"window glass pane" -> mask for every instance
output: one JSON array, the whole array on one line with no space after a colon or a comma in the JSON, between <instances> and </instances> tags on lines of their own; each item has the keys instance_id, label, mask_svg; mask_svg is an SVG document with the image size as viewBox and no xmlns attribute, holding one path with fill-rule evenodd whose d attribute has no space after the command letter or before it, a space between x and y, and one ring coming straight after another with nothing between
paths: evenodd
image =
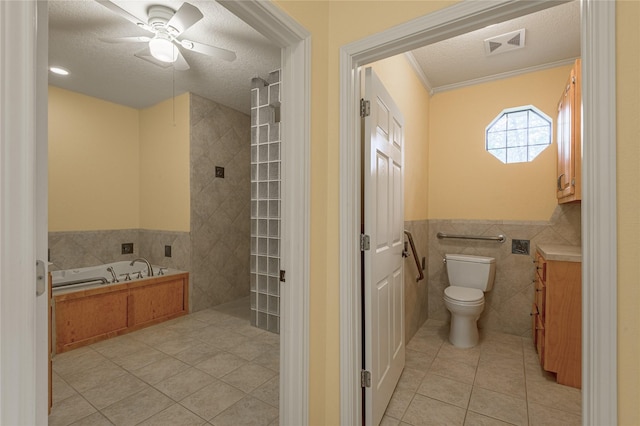
<instances>
[{"instance_id":1,"label":"window glass pane","mask_svg":"<svg viewBox=\"0 0 640 426\"><path fill-rule=\"evenodd\" d=\"M536 145L534 146L529 146L528 159L528 161L532 161L534 159L546 148L547 148L547 145Z\"/></svg>"},{"instance_id":2,"label":"window glass pane","mask_svg":"<svg viewBox=\"0 0 640 426\"><path fill-rule=\"evenodd\" d=\"M503 111L486 129L485 149L489 153L504 163L514 163L531 161L550 145L552 124L551 119L535 107L530 105L519 108L511 108Z\"/></svg>"},{"instance_id":3,"label":"window glass pane","mask_svg":"<svg viewBox=\"0 0 640 426\"><path fill-rule=\"evenodd\" d=\"M529 127L547 127L549 126L549 122L535 112L530 110L529 113Z\"/></svg>"},{"instance_id":4,"label":"window glass pane","mask_svg":"<svg viewBox=\"0 0 640 426\"><path fill-rule=\"evenodd\" d=\"M508 113L508 130L515 129L526 129L528 125L528 111L522 111L520 112Z\"/></svg>"},{"instance_id":5,"label":"window glass pane","mask_svg":"<svg viewBox=\"0 0 640 426\"><path fill-rule=\"evenodd\" d=\"M487 134L487 150L491 149L502 148L506 147L506 132L500 131L502 132L493 132Z\"/></svg>"},{"instance_id":6,"label":"window glass pane","mask_svg":"<svg viewBox=\"0 0 640 426\"><path fill-rule=\"evenodd\" d=\"M488 132L494 132L505 131L507 127L507 117L504 113L491 127Z\"/></svg>"},{"instance_id":7,"label":"window glass pane","mask_svg":"<svg viewBox=\"0 0 640 426\"><path fill-rule=\"evenodd\" d=\"M517 148L511 148L507 149L507 163L515 163L524 162L528 161L527 156L527 147L519 147Z\"/></svg>"},{"instance_id":8,"label":"window glass pane","mask_svg":"<svg viewBox=\"0 0 640 426\"><path fill-rule=\"evenodd\" d=\"M504 163L506 163L507 162L506 157L506 149L490 149L492 150L487 150L489 153L493 155L497 158Z\"/></svg>"},{"instance_id":9,"label":"window glass pane","mask_svg":"<svg viewBox=\"0 0 640 426\"><path fill-rule=\"evenodd\" d=\"M527 145L527 132L526 128L521 130L509 130L507 133L507 147L518 147Z\"/></svg>"}]
</instances>

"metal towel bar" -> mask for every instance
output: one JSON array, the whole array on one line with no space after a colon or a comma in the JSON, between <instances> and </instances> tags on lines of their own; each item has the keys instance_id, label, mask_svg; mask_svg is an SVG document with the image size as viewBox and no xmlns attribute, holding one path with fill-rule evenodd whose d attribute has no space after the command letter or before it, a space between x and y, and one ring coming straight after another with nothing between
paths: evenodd
<instances>
[{"instance_id":1,"label":"metal towel bar","mask_svg":"<svg viewBox=\"0 0 640 426\"><path fill-rule=\"evenodd\" d=\"M416 278L416 282L418 282L424 279L424 275L415 246L412 236L412 235L409 231L405 230L404 232L407 236L415 262L417 268L420 275ZM406 250L402 253L404 257L408 257Z\"/></svg>"},{"instance_id":2,"label":"metal towel bar","mask_svg":"<svg viewBox=\"0 0 640 426\"><path fill-rule=\"evenodd\" d=\"M445 234L441 232L437 232L437 238L440 239L448 238L451 239L461 239L478 240L497 241L503 244L506 240L506 237L501 234L497 236L485 236L463 235Z\"/></svg>"}]
</instances>

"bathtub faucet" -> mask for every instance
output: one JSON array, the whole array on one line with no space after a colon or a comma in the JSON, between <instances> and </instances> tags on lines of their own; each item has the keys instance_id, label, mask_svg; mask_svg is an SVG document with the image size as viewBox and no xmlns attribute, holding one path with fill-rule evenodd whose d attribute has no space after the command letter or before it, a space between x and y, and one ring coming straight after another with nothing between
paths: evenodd
<instances>
[{"instance_id":1,"label":"bathtub faucet","mask_svg":"<svg viewBox=\"0 0 640 426\"><path fill-rule=\"evenodd\" d=\"M107 271L111 273L113 279L112 283L118 283L119 281L115 272L113 268L114 267L109 267L108 266Z\"/></svg>"},{"instance_id":2,"label":"bathtub faucet","mask_svg":"<svg viewBox=\"0 0 640 426\"><path fill-rule=\"evenodd\" d=\"M130 266L132 266L137 262L141 262L145 263L148 269L148 275L146 276L154 276L153 270L149 262L144 258L137 258L130 263Z\"/></svg>"}]
</instances>

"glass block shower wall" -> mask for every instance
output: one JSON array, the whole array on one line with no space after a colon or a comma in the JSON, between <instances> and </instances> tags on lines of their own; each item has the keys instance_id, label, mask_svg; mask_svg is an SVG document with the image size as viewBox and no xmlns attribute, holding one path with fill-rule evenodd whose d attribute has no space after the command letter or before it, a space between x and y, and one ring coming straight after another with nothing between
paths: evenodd
<instances>
[{"instance_id":1,"label":"glass block shower wall","mask_svg":"<svg viewBox=\"0 0 640 426\"><path fill-rule=\"evenodd\" d=\"M252 79L251 101L251 233L250 291L251 301L251 325L276 333L280 331L280 284L279 280L280 262L280 183L280 126L279 122L280 92L280 70L270 73L267 79L256 78Z\"/></svg>"}]
</instances>

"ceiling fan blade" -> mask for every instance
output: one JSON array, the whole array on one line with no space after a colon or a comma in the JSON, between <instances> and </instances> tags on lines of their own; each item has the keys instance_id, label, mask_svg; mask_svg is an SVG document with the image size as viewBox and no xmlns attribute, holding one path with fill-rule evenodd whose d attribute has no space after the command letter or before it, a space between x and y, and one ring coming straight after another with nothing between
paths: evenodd
<instances>
[{"instance_id":1,"label":"ceiling fan blade","mask_svg":"<svg viewBox=\"0 0 640 426\"><path fill-rule=\"evenodd\" d=\"M172 27L178 31L176 36L180 34L204 17L198 8L188 3L183 3L182 5L168 22L166 26Z\"/></svg>"},{"instance_id":2,"label":"ceiling fan blade","mask_svg":"<svg viewBox=\"0 0 640 426\"><path fill-rule=\"evenodd\" d=\"M147 47L135 53L134 52L134 56L147 61L153 64L163 68L167 68L171 66L171 63L164 62L158 60L152 56L148 47Z\"/></svg>"},{"instance_id":3,"label":"ceiling fan blade","mask_svg":"<svg viewBox=\"0 0 640 426\"><path fill-rule=\"evenodd\" d=\"M210 56L227 61L231 62L235 60L236 56L235 52L229 50L200 43L189 40L182 40L178 42L186 49Z\"/></svg>"},{"instance_id":4,"label":"ceiling fan blade","mask_svg":"<svg viewBox=\"0 0 640 426\"><path fill-rule=\"evenodd\" d=\"M100 4L107 8L113 12L119 15L125 19L146 30L151 31L149 27L146 22L136 17L128 12L117 5L108 0L95 0Z\"/></svg>"},{"instance_id":5,"label":"ceiling fan blade","mask_svg":"<svg viewBox=\"0 0 640 426\"><path fill-rule=\"evenodd\" d=\"M138 42L148 42L152 39L151 38L146 36L132 36L128 37L108 38L102 38L98 39L100 40L107 43L115 43Z\"/></svg>"},{"instance_id":6,"label":"ceiling fan blade","mask_svg":"<svg viewBox=\"0 0 640 426\"><path fill-rule=\"evenodd\" d=\"M180 51L178 51L178 54L177 59L173 64L174 68L179 71L185 71L190 69L190 67L187 62L186 60Z\"/></svg>"}]
</instances>

